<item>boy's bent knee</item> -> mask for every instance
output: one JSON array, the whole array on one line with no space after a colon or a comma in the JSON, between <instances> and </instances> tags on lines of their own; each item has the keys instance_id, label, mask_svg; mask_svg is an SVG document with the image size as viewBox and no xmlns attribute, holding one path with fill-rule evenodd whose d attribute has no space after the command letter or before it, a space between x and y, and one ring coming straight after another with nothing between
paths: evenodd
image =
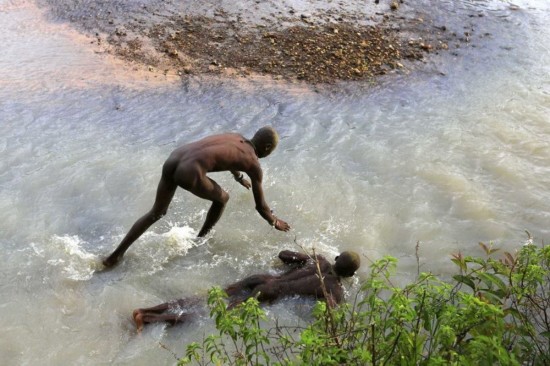
<instances>
[{"instance_id":1,"label":"boy's bent knee","mask_svg":"<svg viewBox=\"0 0 550 366\"><path fill-rule=\"evenodd\" d=\"M217 202L225 206L225 205L229 200L230 197L228 193L222 190L222 191L218 198L213 201L216 202Z\"/></svg>"}]
</instances>

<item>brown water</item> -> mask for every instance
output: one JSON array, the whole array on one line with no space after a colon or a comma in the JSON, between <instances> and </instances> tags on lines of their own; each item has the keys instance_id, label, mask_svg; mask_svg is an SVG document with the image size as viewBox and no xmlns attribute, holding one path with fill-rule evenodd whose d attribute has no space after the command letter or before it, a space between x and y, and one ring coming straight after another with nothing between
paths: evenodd
<instances>
[{"instance_id":1,"label":"brown water","mask_svg":"<svg viewBox=\"0 0 550 366\"><path fill-rule=\"evenodd\" d=\"M159 344L182 356L185 344L213 330L208 318L180 327L151 326L137 337L130 316L133 308L153 305L178 297L205 293L208 288L277 266L276 255L280 249L298 249L295 242L329 256L350 248L373 260L389 254L400 258L399 277L403 282L416 274L415 244L419 241L422 269L444 274L453 273L448 254L460 250L468 254L481 254L476 243L483 240L512 251L525 243L527 229L538 243L549 239L550 201L550 53L549 6L541 1L520 1L516 11L504 2L469 1L446 3L433 14L451 29L460 29L470 13L476 15L476 35L491 34L475 40L476 46L437 56L417 72L384 81L367 91L349 84L342 94L318 94L265 87L235 88L229 83L203 83L196 79L185 85L150 73L139 73L90 48L88 40L63 21L51 22L31 1L0 1L0 183L0 329L0 360L3 365L48 364L175 364L174 356ZM238 131L250 137L259 126L270 123L278 129L283 139L275 153L264 160L266 198L276 213L294 227L289 234L273 231L254 210L252 195L236 184L228 173L212 175L232 196L225 214L206 241L194 239L209 205L179 190L168 214L131 248L120 266L109 272L98 273L99 259L114 248L135 220L151 206L163 161L175 146L221 131ZM287 323L306 320L308 305L296 300L269 308L269 316ZM365 276L369 268L364 266L358 276Z\"/></svg>"}]
</instances>

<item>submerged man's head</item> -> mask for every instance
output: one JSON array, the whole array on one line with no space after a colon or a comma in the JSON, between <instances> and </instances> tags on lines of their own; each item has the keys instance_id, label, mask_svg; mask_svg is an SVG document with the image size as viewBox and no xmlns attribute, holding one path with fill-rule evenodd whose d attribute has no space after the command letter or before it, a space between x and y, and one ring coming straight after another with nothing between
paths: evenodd
<instances>
[{"instance_id":1,"label":"submerged man's head","mask_svg":"<svg viewBox=\"0 0 550 366\"><path fill-rule=\"evenodd\" d=\"M356 270L360 267L360 256L356 252L350 251L345 251L335 258L334 269L337 275L344 277L350 277L354 275Z\"/></svg>"},{"instance_id":2,"label":"submerged man's head","mask_svg":"<svg viewBox=\"0 0 550 366\"><path fill-rule=\"evenodd\" d=\"M279 137L275 129L270 126L266 126L259 129L255 134L251 140L256 150L256 155L260 158L266 157L274 151L279 141Z\"/></svg>"}]
</instances>

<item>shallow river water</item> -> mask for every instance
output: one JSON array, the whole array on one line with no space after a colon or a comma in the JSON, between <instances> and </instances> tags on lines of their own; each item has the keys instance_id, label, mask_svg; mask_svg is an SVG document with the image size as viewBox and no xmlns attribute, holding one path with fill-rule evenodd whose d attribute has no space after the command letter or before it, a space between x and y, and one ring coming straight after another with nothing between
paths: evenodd
<instances>
[{"instance_id":1,"label":"shallow river water","mask_svg":"<svg viewBox=\"0 0 550 366\"><path fill-rule=\"evenodd\" d=\"M357 277L366 277L369 262L388 254L399 258L399 280L403 282L417 274L415 247L418 243L422 269L445 275L454 271L449 258L452 252L480 255L479 240L513 251L527 241L527 229L537 244L550 239L550 5L546 1L488 2L471 0L446 2L433 15L448 27L459 32L468 18L475 26L471 47L463 47L432 58L418 71L386 79L368 89L348 84L342 93L312 93L296 87L237 87L230 83L176 82L138 72L89 49L89 40L63 22L50 22L32 2L0 0L0 285L0 361L1 365L118 364L146 365L175 364L174 354L182 357L185 344L213 330L208 318L180 327L150 326L139 337L131 320L131 310L183 296L204 295L208 288L277 267L276 255L280 249L300 250L298 244L331 257L342 250L356 250L365 258ZM151 207L164 158L177 146L213 133L236 131L248 137L265 124L272 124L282 136L278 149L263 161L266 199L275 213L293 227L289 233L276 232L256 214L251 193L239 187L228 173L212 175L232 196L224 215L206 240L195 240L209 204L179 189L167 215L131 247L121 265L108 272L100 272L100 260L117 245L134 221ZM307 303L279 304L269 309L269 315L284 322L307 319ZM347 281L348 289L358 281Z\"/></svg>"}]
</instances>

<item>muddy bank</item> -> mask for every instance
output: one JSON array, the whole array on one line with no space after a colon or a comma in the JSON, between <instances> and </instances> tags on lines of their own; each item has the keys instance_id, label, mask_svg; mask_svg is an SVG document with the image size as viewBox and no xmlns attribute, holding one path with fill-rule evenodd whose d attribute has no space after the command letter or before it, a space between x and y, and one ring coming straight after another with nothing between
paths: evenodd
<instances>
[{"instance_id":1,"label":"muddy bank","mask_svg":"<svg viewBox=\"0 0 550 366\"><path fill-rule=\"evenodd\" d=\"M277 2L244 1L233 3L221 1L209 1L196 6L187 2L155 1L142 0L128 5L123 2L96 1L82 5L75 0L43 0L56 18L67 19L92 36L97 52L107 52L155 73L178 75L221 75L239 78L261 75L277 80L304 81L309 84L322 84L353 80L372 80L379 75L408 72L432 54L449 51L470 44L472 30L466 29L461 34L448 30L445 24L438 24L426 14L413 9L402 1L379 2L315 2L311 1Z\"/></svg>"}]
</instances>

